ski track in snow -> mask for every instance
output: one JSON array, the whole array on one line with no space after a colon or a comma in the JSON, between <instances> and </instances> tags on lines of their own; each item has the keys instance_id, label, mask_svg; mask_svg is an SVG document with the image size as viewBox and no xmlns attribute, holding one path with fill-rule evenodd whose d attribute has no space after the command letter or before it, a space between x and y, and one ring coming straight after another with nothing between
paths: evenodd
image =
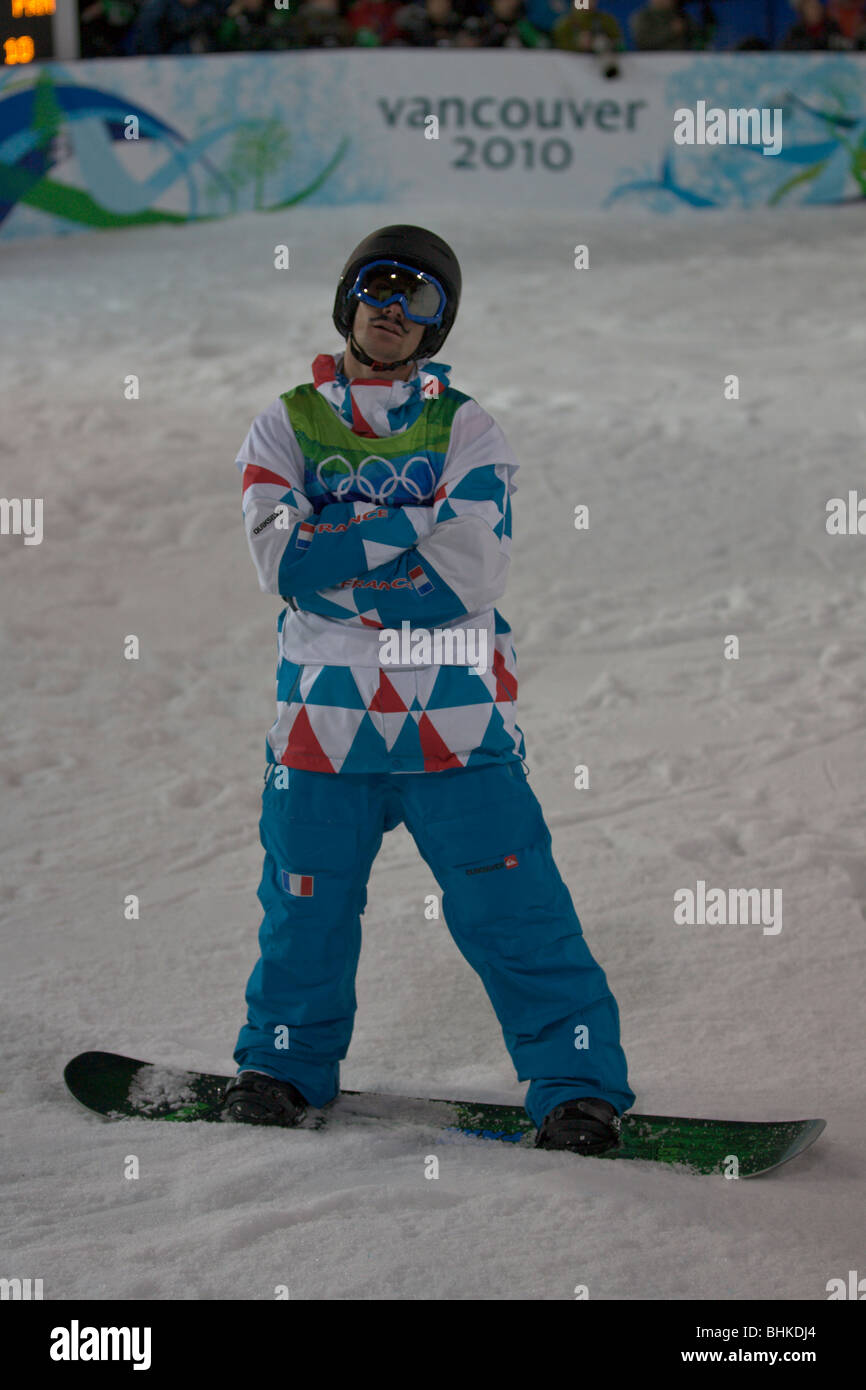
<instances>
[{"instance_id":1,"label":"ski track in snow","mask_svg":"<svg viewBox=\"0 0 866 1390\"><path fill-rule=\"evenodd\" d=\"M864 263L862 207L626 219L516 209L482 221L476 212L414 207L298 208L285 220L249 215L209 226L95 234L9 245L4 256L5 324L2 495L45 498L44 544L0 538L2 743L3 1130L5 1187L2 1275L43 1278L46 1299L269 1299L285 1283L293 1299L569 1299L580 1282L594 1299L823 1299L827 1280L861 1267L862 997L866 895L864 740L865 539L825 535L825 502L863 484ZM442 1145L434 1132L356 1123L321 1134L104 1122L67 1097L61 1067L76 1051L106 1047L167 1065L229 1071L260 919L258 822L265 732L273 718L276 598L260 594L242 530L235 454L254 415L340 343L329 320L335 282L347 249L375 225L426 221L453 243L464 266L465 299L442 360L503 426L519 459L510 586L498 606L514 630L528 766L583 926L617 996L638 1110L774 1119L824 1115L829 1127L814 1148L775 1175L743 1184L470 1141ZM370 881L353 1043L341 1075L345 1087L515 1102L523 1097L484 991L440 923L423 919L424 896L437 888L403 826L386 837ZM781 888L784 929L673 925L673 892L702 878L711 886ZM274 280L273 243L289 242L293 269ZM577 240L590 245L591 271L571 269ZM123 920L125 894L141 894L141 920ZM141 637L141 661L122 660L125 634ZM721 659L725 634L740 636L740 661ZM141 400L123 400L123 377L140 376ZM724 400L723 377L740 375L740 401ZM573 530L576 504L590 506L590 530ZM574 767L590 767L590 789L574 790ZM426 1154L440 1157L440 1179L424 1179ZM123 1178L127 1154L139 1156L141 1178Z\"/></svg>"}]
</instances>

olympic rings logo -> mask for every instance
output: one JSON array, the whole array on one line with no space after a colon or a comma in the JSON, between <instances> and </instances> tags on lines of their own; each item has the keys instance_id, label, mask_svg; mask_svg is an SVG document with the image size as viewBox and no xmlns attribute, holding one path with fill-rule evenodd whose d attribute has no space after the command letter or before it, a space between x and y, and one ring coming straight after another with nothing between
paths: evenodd
<instances>
[{"instance_id":1,"label":"olympic rings logo","mask_svg":"<svg viewBox=\"0 0 866 1390\"><path fill-rule=\"evenodd\" d=\"M356 490L369 501L379 503L392 496L401 485L407 495L420 502L432 497L438 480L427 455L415 455L408 459L399 471L393 461L374 455L365 456L355 471L344 456L332 454L316 467L316 479L341 500L350 491ZM363 471L369 465L380 465L375 479L365 476ZM342 474L338 481L322 476L329 468ZM430 483L422 491L422 485L425 481L425 472Z\"/></svg>"}]
</instances>

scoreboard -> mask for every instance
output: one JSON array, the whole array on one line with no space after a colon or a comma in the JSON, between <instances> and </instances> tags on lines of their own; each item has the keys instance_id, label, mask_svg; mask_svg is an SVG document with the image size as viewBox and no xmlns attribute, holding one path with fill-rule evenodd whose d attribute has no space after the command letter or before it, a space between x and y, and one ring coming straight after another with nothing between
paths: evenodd
<instances>
[{"instance_id":1,"label":"scoreboard","mask_svg":"<svg viewBox=\"0 0 866 1390\"><path fill-rule=\"evenodd\" d=\"M56 8L56 0L0 0L0 45L2 49L2 66L13 66L46 61L54 58L54 16ZM68 4L71 0L60 0Z\"/></svg>"}]
</instances>

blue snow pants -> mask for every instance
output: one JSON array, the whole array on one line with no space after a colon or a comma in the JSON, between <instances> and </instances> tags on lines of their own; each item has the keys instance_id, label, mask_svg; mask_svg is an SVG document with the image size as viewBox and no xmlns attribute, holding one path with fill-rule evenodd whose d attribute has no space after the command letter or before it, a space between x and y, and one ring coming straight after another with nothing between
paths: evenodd
<instances>
[{"instance_id":1,"label":"blue snow pants","mask_svg":"<svg viewBox=\"0 0 866 1390\"><path fill-rule=\"evenodd\" d=\"M619 1013L604 974L590 952L569 893L552 858L550 833L521 763L514 761L431 773L332 774L282 768L289 785L275 786L275 765L266 772L260 833L266 856L258 896L265 914L259 933L260 956L246 985L247 1022L241 1029L234 1054L239 1070L250 1069L292 1082L314 1108L328 1104L339 1092L339 1062L348 1052L356 1008L355 981L369 874L385 832L404 822L443 891L442 907L449 931L464 957L479 975L496 1014L519 1080L530 1080L524 1105L535 1126L564 1099L585 1096L605 1098L620 1114L635 1104L619 1035Z\"/></svg>"}]
</instances>

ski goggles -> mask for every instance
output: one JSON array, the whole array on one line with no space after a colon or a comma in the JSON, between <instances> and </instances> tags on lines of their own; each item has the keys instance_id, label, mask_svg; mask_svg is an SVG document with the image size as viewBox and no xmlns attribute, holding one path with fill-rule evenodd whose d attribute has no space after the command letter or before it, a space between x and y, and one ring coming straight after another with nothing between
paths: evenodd
<instances>
[{"instance_id":1,"label":"ski goggles","mask_svg":"<svg viewBox=\"0 0 866 1390\"><path fill-rule=\"evenodd\" d=\"M349 294L371 306L381 308L397 302L408 319L419 324L440 324L447 304L447 296L440 283L434 276L399 261L389 259L373 261L361 269Z\"/></svg>"}]
</instances>

